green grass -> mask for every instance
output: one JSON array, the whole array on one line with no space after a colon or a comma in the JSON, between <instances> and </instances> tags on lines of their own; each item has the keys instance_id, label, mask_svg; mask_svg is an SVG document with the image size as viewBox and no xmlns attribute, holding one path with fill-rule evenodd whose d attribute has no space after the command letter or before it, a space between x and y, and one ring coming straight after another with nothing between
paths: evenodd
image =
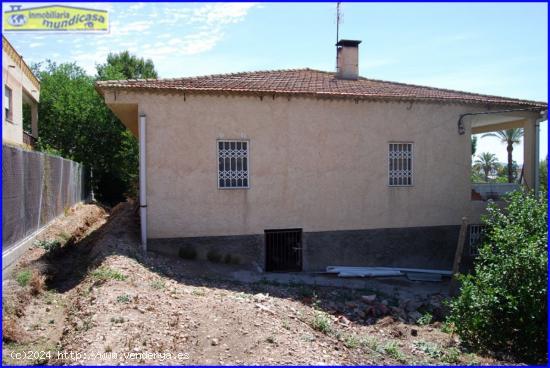
<instances>
[{"instance_id":1,"label":"green grass","mask_svg":"<svg viewBox=\"0 0 550 368\"><path fill-rule=\"evenodd\" d=\"M435 343L429 342L422 340L413 342L413 346L420 351L429 357L440 361L446 363L450 364L454 364L460 362L460 356L461 354L459 349L452 347L445 349Z\"/></svg>"},{"instance_id":2,"label":"green grass","mask_svg":"<svg viewBox=\"0 0 550 368\"><path fill-rule=\"evenodd\" d=\"M100 281L105 281L112 280L123 281L127 279L127 276L114 269L106 267L99 267L91 272L91 276L95 279L99 280Z\"/></svg>"},{"instance_id":3,"label":"green grass","mask_svg":"<svg viewBox=\"0 0 550 368\"><path fill-rule=\"evenodd\" d=\"M349 349L355 349L360 346L360 341L357 336L353 335L346 335L343 342L344 346L348 348Z\"/></svg>"},{"instance_id":4,"label":"green grass","mask_svg":"<svg viewBox=\"0 0 550 368\"><path fill-rule=\"evenodd\" d=\"M378 340L374 337L366 337L362 339L361 339L360 343L362 347L368 348L368 349L378 353L382 353L383 351Z\"/></svg>"},{"instance_id":5,"label":"green grass","mask_svg":"<svg viewBox=\"0 0 550 368\"><path fill-rule=\"evenodd\" d=\"M152 288L157 290L161 290L165 288L165 283L164 281L159 279L160 280L156 280L150 283Z\"/></svg>"},{"instance_id":6,"label":"green grass","mask_svg":"<svg viewBox=\"0 0 550 368\"><path fill-rule=\"evenodd\" d=\"M423 340L413 341L413 345L415 348L431 358L435 359L439 359L443 356L443 352L440 346L434 343L428 342Z\"/></svg>"},{"instance_id":7,"label":"green grass","mask_svg":"<svg viewBox=\"0 0 550 368\"><path fill-rule=\"evenodd\" d=\"M455 330L455 328L453 324L449 322L445 322L442 326L441 328L442 332L450 334L453 334Z\"/></svg>"},{"instance_id":8,"label":"green grass","mask_svg":"<svg viewBox=\"0 0 550 368\"><path fill-rule=\"evenodd\" d=\"M61 243L57 240L41 240L35 242L34 245L37 248L42 248L47 252L53 251L61 247Z\"/></svg>"},{"instance_id":9,"label":"green grass","mask_svg":"<svg viewBox=\"0 0 550 368\"><path fill-rule=\"evenodd\" d=\"M32 272L30 270L26 269L24 270L22 270L17 273L16 278L17 283L22 287L26 287L28 284L32 276Z\"/></svg>"},{"instance_id":10,"label":"green grass","mask_svg":"<svg viewBox=\"0 0 550 368\"><path fill-rule=\"evenodd\" d=\"M390 357L401 362L405 362L405 358L403 354L395 342L392 341L387 343L384 347L384 352Z\"/></svg>"},{"instance_id":11,"label":"green grass","mask_svg":"<svg viewBox=\"0 0 550 368\"><path fill-rule=\"evenodd\" d=\"M422 325L429 325L431 322L433 318L432 314L431 314L427 312L423 315L417 320L417 324Z\"/></svg>"},{"instance_id":12,"label":"green grass","mask_svg":"<svg viewBox=\"0 0 550 368\"><path fill-rule=\"evenodd\" d=\"M118 324L126 322L124 321L126 320L122 317L111 317L110 321L113 323Z\"/></svg>"},{"instance_id":13,"label":"green grass","mask_svg":"<svg viewBox=\"0 0 550 368\"><path fill-rule=\"evenodd\" d=\"M126 295L119 295L117 298L117 302L120 303L128 303L130 302L130 298L129 295L125 294Z\"/></svg>"},{"instance_id":14,"label":"green grass","mask_svg":"<svg viewBox=\"0 0 550 368\"><path fill-rule=\"evenodd\" d=\"M46 304L49 305L53 305L56 300L58 296L58 295L55 291L51 290L45 290L43 293L43 298Z\"/></svg>"},{"instance_id":15,"label":"green grass","mask_svg":"<svg viewBox=\"0 0 550 368\"><path fill-rule=\"evenodd\" d=\"M460 351L458 348L452 347L446 350L441 360L446 363L453 364L459 363L460 361Z\"/></svg>"},{"instance_id":16,"label":"green grass","mask_svg":"<svg viewBox=\"0 0 550 368\"><path fill-rule=\"evenodd\" d=\"M205 296L206 294L204 290L200 289L193 289L192 294L196 296Z\"/></svg>"},{"instance_id":17,"label":"green grass","mask_svg":"<svg viewBox=\"0 0 550 368\"><path fill-rule=\"evenodd\" d=\"M332 330L330 317L325 313L320 311L316 311L314 316L311 322L311 326L312 328L325 334L329 334Z\"/></svg>"}]
</instances>

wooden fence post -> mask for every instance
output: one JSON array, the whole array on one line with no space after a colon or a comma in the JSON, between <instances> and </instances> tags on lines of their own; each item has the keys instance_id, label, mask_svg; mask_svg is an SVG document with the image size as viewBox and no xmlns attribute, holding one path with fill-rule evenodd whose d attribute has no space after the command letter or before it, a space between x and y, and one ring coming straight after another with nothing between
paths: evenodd
<instances>
[{"instance_id":1,"label":"wooden fence post","mask_svg":"<svg viewBox=\"0 0 550 368\"><path fill-rule=\"evenodd\" d=\"M452 271L452 277L449 288L449 295L453 296L458 294L458 290L459 284L457 278L459 272L461 259L462 257L468 224L468 220L467 217L463 217L460 229L458 241L455 254Z\"/></svg>"}]
</instances>

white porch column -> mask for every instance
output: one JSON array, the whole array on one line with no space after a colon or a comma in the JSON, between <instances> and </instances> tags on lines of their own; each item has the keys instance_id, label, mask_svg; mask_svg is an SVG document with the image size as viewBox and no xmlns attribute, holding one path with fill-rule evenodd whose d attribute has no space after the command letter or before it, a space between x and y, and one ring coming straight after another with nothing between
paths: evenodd
<instances>
[{"instance_id":1,"label":"white porch column","mask_svg":"<svg viewBox=\"0 0 550 368\"><path fill-rule=\"evenodd\" d=\"M524 181L530 190L535 190L536 176L536 171L535 167L538 165L536 157L536 152L538 148L536 142L537 135L536 132L536 120L531 118L525 120L524 129L523 146L524 144L524 156L523 169Z\"/></svg>"},{"instance_id":2,"label":"white porch column","mask_svg":"<svg viewBox=\"0 0 550 368\"><path fill-rule=\"evenodd\" d=\"M146 186L147 176L146 153L146 115L142 112L139 116L138 124L139 138L139 190L140 212L141 242L143 251L147 252L147 207Z\"/></svg>"},{"instance_id":3,"label":"white porch column","mask_svg":"<svg viewBox=\"0 0 550 368\"><path fill-rule=\"evenodd\" d=\"M36 103L32 103L31 106L31 134L36 140L38 137L38 106Z\"/></svg>"}]
</instances>

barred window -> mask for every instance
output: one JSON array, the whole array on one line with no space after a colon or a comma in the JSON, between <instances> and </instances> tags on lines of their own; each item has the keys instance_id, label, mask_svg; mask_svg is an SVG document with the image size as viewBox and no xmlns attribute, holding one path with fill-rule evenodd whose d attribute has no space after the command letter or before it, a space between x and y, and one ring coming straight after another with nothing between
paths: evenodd
<instances>
[{"instance_id":1,"label":"barred window","mask_svg":"<svg viewBox=\"0 0 550 368\"><path fill-rule=\"evenodd\" d=\"M218 188L249 188L249 141L229 140L220 140L217 142L218 146L218 161L219 165L218 172Z\"/></svg>"},{"instance_id":2,"label":"barred window","mask_svg":"<svg viewBox=\"0 0 550 368\"><path fill-rule=\"evenodd\" d=\"M413 143L389 143L389 186L411 186L413 183Z\"/></svg>"},{"instance_id":3,"label":"barred window","mask_svg":"<svg viewBox=\"0 0 550 368\"><path fill-rule=\"evenodd\" d=\"M479 224L470 224L469 235L469 247L471 256L477 256L479 253L479 247L482 243L484 237L485 225Z\"/></svg>"}]
</instances>

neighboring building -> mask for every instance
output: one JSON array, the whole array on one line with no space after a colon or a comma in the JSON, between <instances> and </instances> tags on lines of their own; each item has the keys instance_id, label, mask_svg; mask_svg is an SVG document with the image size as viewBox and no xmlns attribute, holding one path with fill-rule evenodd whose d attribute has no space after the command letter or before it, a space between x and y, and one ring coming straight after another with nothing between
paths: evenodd
<instances>
[{"instance_id":1,"label":"neighboring building","mask_svg":"<svg viewBox=\"0 0 550 368\"><path fill-rule=\"evenodd\" d=\"M14 48L4 36L2 36L2 54L3 102L2 129L3 143L21 146L24 145L33 147L38 135L38 106L40 90L40 82L30 69L28 65L24 62L23 58ZM25 128L23 122L24 108L26 103L29 115L30 126Z\"/></svg>"},{"instance_id":2,"label":"neighboring building","mask_svg":"<svg viewBox=\"0 0 550 368\"><path fill-rule=\"evenodd\" d=\"M525 181L532 189L535 185L537 124L547 109L546 103L462 92L368 79L358 76L358 40L338 42L338 67L336 73L305 69L237 73L177 79L104 81L95 85L109 107L140 140L141 167L142 241L151 250L176 254L183 248L194 247L200 259L212 255L236 257L243 263L255 263L266 270L322 270L328 265L367 266L394 266L451 269L461 218L466 215L471 223L478 223L487 202L471 200L471 134L520 126L525 129Z\"/></svg>"}]
</instances>

